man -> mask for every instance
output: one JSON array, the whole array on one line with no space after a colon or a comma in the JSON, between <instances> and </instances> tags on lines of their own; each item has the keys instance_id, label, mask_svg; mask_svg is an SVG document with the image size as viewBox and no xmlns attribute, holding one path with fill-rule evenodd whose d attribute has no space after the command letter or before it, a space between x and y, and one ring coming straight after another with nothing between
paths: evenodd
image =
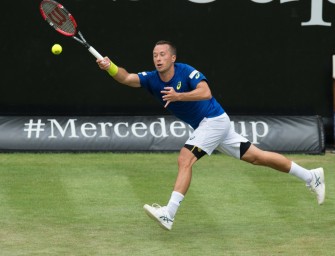
<instances>
[{"instance_id":1,"label":"man","mask_svg":"<svg viewBox=\"0 0 335 256\"><path fill-rule=\"evenodd\" d=\"M180 151L178 159L178 173L171 197L167 205L162 207L157 204L150 205L144 204L144 210L149 216L158 222L160 226L167 230L171 230L175 216L179 206L187 192L190 185L192 173L192 167L194 163L206 154L210 155L216 149L228 155L256 165L266 166L282 172L289 173L303 180L306 184L316 195L318 203L323 204L325 197L325 191L324 172L322 168L307 170L279 154L261 150L252 144L245 138L235 132L231 126L229 117L221 106L212 95L206 77L191 66L176 62L176 47L169 41L158 41L153 50L153 60L156 70L150 72L128 73L124 68L118 67L107 57L97 62L101 69L106 70L117 82L133 87L142 87L146 89L155 97L171 112L178 118L189 124L194 128L194 132Z\"/></svg>"}]
</instances>

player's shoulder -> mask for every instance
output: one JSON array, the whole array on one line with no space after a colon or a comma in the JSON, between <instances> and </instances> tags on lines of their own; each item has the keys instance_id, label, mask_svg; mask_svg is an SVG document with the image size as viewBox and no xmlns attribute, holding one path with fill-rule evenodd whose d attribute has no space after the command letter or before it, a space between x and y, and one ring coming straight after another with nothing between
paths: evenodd
<instances>
[{"instance_id":1,"label":"player's shoulder","mask_svg":"<svg viewBox=\"0 0 335 256\"><path fill-rule=\"evenodd\" d=\"M204 80L206 79L204 75L195 68L192 66L188 64L182 63L176 63L177 69L178 70L179 68L180 72L181 73L182 73L187 76L188 76L189 79L194 79L194 78L202 80Z\"/></svg>"},{"instance_id":2,"label":"player's shoulder","mask_svg":"<svg viewBox=\"0 0 335 256\"><path fill-rule=\"evenodd\" d=\"M181 63L177 62L179 63L175 63L175 67L178 69L183 70L195 70L195 68L188 64L184 63Z\"/></svg>"},{"instance_id":3,"label":"player's shoulder","mask_svg":"<svg viewBox=\"0 0 335 256\"><path fill-rule=\"evenodd\" d=\"M158 78L158 74L156 70L152 70L154 71L143 71L138 73L138 74L140 81L150 81L154 80Z\"/></svg>"},{"instance_id":4,"label":"player's shoulder","mask_svg":"<svg viewBox=\"0 0 335 256\"><path fill-rule=\"evenodd\" d=\"M153 71L143 71L138 73L139 76L146 77L146 76L149 77L154 75L158 72L155 70Z\"/></svg>"},{"instance_id":5,"label":"player's shoulder","mask_svg":"<svg viewBox=\"0 0 335 256\"><path fill-rule=\"evenodd\" d=\"M197 70L192 66L188 64L184 63L175 63L175 68L177 72L178 73L188 76Z\"/></svg>"}]
</instances>

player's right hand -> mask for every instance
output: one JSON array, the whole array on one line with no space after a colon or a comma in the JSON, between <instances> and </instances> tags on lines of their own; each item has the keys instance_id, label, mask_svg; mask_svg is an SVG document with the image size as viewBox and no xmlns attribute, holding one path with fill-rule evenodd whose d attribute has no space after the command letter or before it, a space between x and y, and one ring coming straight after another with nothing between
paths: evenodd
<instances>
[{"instance_id":1,"label":"player's right hand","mask_svg":"<svg viewBox=\"0 0 335 256\"><path fill-rule=\"evenodd\" d=\"M111 60L107 57L102 58L104 59L97 59L96 61L100 68L100 69L104 70L108 70L110 66L111 62Z\"/></svg>"}]
</instances>

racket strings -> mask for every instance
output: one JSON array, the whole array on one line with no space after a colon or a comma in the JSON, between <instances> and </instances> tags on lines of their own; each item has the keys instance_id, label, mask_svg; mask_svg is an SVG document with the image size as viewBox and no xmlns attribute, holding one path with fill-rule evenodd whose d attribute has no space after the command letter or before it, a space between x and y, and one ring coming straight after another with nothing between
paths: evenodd
<instances>
[{"instance_id":1,"label":"racket strings","mask_svg":"<svg viewBox=\"0 0 335 256\"><path fill-rule=\"evenodd\" d=\"M42 11L45 13L46 21L57 30L60 30L67 34L72 35L76 34L76 25L73 19L71 19L71 15L62 7L61 9L58 5L56 5L52 2L44 2L41 6Z\"/></svg>"}]
</instances>

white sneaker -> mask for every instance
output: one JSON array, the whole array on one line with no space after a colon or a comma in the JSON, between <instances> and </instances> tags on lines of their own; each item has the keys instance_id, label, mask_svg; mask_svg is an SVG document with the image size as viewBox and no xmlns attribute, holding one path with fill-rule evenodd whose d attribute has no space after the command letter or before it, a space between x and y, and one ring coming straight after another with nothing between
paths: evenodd
<instances>
[{"instance_id":1,"label":"white sneaker","mask_svg":"<svg viewBox=\"0 0 335 256\"><path fill-rule=\"evenodd\" d=\"M151 206L147 204L145 204L143 208L149 217L157 221L162 228L167 230L171 230L172 228L173 223L174 219L172 219L167 211L166 206L162 207L160 205L156 204L154 204Z\"/></svg>"},{"instance_id":2,"label":"white sneaker","mask_svg":"<svg viewBox=\"0 0 335 256\"><path fill-rule=\"evenodd\" d=\"M307 185L312 192L316 193L318 204L320 205L324 202L325 198L325 189L324 172L323 168L318 168L310 171L312 175L312 179L310 183L308 184Z\"/></svg>"}]
</instances>

